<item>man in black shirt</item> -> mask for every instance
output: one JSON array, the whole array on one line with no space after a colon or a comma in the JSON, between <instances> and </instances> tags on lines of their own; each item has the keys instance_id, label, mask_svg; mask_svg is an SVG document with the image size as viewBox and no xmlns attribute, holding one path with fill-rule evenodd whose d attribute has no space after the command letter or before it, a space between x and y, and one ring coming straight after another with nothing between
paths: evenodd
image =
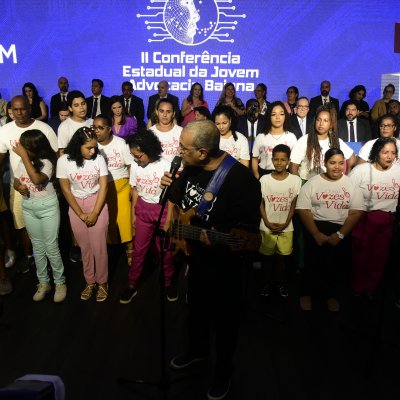
<instances>
[{"instance_id":1,"label":"man in black shirt","mask_svg":"<svg viewBox=\"0 0 400 400\"><path fill-rule=\"evenodd\" d=\"M215 343L217 357L213 381L208 392L208 399L225 397L229 390L231 377L233 373L233 357L237 341L241 287L240 274L241 257L226 245L213 245L214 232L211 236L203 230L199 241L190 241L188 289L189 319L189 344L186 352L174 358L171 362L171 367L180 370L207 357L209 350L209 336L211 325L215 330ZM219 149L220 133L212 121L198 121L190 123L183 129L180 139L180 147L184 168L179 177L172 183L169 200L185 212L198 206L212 177L227 155ZM202 218L208 228L212 228L218 232L228 232L235 227L254 227L258 231L260 220L261 191L259 183L246 167L236 161L229 171L218 192L210 202ZM171 184L171 174L167 173L162 180L162 184Z\"/></svg>"}]
</instances>

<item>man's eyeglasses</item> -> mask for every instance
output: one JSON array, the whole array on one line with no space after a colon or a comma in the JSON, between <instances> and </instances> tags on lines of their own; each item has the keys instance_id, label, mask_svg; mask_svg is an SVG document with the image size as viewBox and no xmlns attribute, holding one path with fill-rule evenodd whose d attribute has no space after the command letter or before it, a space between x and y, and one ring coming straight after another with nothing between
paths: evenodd
<instances>
[{"instance_id":1,"label":"man's eyeglasses","mask_svg":"<svg viewBox=\"0 0 400 400\"><path fill-rule=\"evenodd\" d=\"M193 150L198 150L198 149L193 147L191 148L187 148L180 143L179 145L179 149L182 154Z\"/></svg>"},{"instance_id":2,"label":"man's eyeglasses","mask_svg":"<svg viewBox=\"0 0 400 400\"><path fill-rule=\"evenodd\" d=\"M308 106L300 105L295 107L298 109L307 109L310 107Z\"/></svg>"}]
</instances>

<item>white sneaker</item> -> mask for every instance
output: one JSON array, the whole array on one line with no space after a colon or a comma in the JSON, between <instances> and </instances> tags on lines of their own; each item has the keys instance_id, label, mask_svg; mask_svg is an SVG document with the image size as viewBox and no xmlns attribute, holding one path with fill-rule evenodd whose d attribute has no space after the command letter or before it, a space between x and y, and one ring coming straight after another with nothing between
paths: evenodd
<instances>
[{"instance_id":1,"label":"white sneaker","mask_svg":"<svg viewBox=\"0 0 400 400\"><path fill-rule=\"evenodd\" d=\"M51 288L50 284L48 283L39 283L37 286L37 290L33 297L33 300L36 302L42 301L45 297L48 292L50 292Z\"/></svg>"},{"instance_id":2,"label":"white sneaker","mask_svg":"<svg viewBox=\"0 0 400 400\"><path fill-rule=\"evenodd\" d=\"M67 291L67 287L65 283L61 284L57 284L55 285L54 302L57 303L64 301L66 297Z\"/></svg>"},{"instance_id":3,"label":"white sneaker","mask_svg":"<svg viewBox=\"0 0 400 400\"><path fill-rule=\"evenodd\" d=\"M15 251L9 249L6 251L5 258L5 268L10 268L15 264L16 258Z\"/></svg>"}]
</instances>

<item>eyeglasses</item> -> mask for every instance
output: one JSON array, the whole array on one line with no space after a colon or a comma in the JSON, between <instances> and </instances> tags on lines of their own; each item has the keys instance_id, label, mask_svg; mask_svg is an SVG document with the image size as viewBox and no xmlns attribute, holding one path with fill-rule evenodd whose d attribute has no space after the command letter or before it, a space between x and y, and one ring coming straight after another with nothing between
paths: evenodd
<instances>
[{"instance_id":1,"label":"eyeglasses","mask_svg":"<svg viewBox=\"0 0 400 400\"><path fill-rule=\"evenodd\" d=\"M102 131L106 129L107 127L108 129L108 126L104 127L104 126L97 125L93 125L92 127L91 125L91 129L93 129L93 131L98 131L96 130Z\"/></svg>"},{"instance_id":2,"label":"eyeglasses","mask_svg":"<svg viewBox=\"0 0 400 400\"><path fill-rule=\"evenodd\" d=\"M186 148L183 144L179 143L179 149L182 154L183 154L190 151L194 150L198 150L198 149L194 147L190 148Z\"/></svg>"},{"instance_id":3,"label":"eyeglasses","mask_svg":"<svg viewBox=\"0 0 400 400\"><path fill-rule=\"evenodd\" d=\"M390 128L392 128L396 125L390 124L380 124L379 127L383 129Z\"/></svg>"},{"instance_id":4,"label":"eyeglasses","mask_svg":"<svg viewBox=\"0 0 400 400\"><path fill-rule=\"evenodd\" d=\"M133 157L135 161L140 161L143 156L145 153L143 153L139 155L134 155L132 154Z\"/></svg>"},{"instance_id":5,"label":"eyeglasses","mask_svg":"<svg viewBox=\"0 0 400 400\"><path fill-rule=\"evenodd\" d=\"M310 107L308 106L300 105L295 107L298 109L307 109Z\"/></svg>"}]
</instances>

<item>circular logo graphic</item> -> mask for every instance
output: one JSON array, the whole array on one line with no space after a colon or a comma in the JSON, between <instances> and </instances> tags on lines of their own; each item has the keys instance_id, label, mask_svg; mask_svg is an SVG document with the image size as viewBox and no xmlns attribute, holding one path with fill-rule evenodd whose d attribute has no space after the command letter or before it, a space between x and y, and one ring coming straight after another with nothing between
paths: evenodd
<instances>
[{"instance_id":1,"label":"circular logo graphic","mask_svg":"<svg viewBox=\"0 0 400 400\"><path fill-rule=\"evenodd\" d=\"M164 7L163 17L165 26L170 35L178 42L185 45L197 45L203 43L208 40L215 30L218 25L219 17L218 7L214 0L167 0Z\"/></svg>"}]
</instances>

